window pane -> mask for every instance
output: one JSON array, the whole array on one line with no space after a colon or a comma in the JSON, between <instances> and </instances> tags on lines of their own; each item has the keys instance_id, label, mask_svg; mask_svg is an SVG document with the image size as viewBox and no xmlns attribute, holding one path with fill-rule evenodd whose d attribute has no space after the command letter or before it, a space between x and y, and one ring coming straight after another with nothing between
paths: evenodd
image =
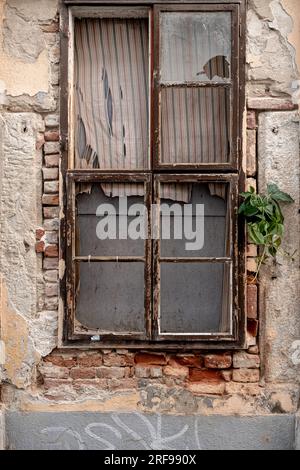
<instances>
[{"instance_id":1,"label":"window pane","mask_svg":"<svg viewBox=\"0 0 300 470\"><path fill-rule=\"evenodd\" d=\"M227 247L229 239L227 216L227 184L179 183L176 184L164 183L161 186L161 228L160 232L161 244L161 257L225 257L229 254ZM181 201L185 198L184 202Z\"/></svg>"},{"instance_id":2,"label":"window pane","mask_svg":"<svg viewBox=\"0 0 300 470\"><path fill-rule=\"evenodd\" d=\"M77 267L76 310L76 318L83 325L92 329L99 329L103 332L114 332L118 333L133 332L143 332L145 324L144 317L144 263L94 263L80 263Z\"/></svg>"},{"instance_id":3,"label":"window pane","mask_svg":"<svg viewBox=\"0 0 300 470\"><path fill-rule=\"evenodd\" d=\"M161 333L175 333L180 334L189 333L196 334L225 332L229 332L230 328L229 315L230 296L229 291L229 277L230 269L224 268L225 264L180 264L161 264L161 296L160 317Z\"/></svg>"},{"instance_id":4,"label":"window pane","mask_svg":"<svg viewBox=\"0 0 300 470\"><path fill-rule=\"evenodd\" d=\"M148 57L148 19L84 19L75 21L75 168L126 169L144 169L149 167L148 150L148 124L149 119L148 78L149 74Z\"/></svg>"},{"instance_id":5,"label":"window pane","mask_svg":"<svg viewBox=\"0 0 300 470\"><path fill-rule=\"evenodd\" d=\"M143 183L139 184L119 183L114 183L104 184L98 183L90 185L80 185L77 189L78 193L76 199L77 204L76 219L76 233L77 245L76 254L82 256L143 256L145 240L143 227L146 227L147 219L141 212L145 206L144 203L144 187ZM131 232L134 227L134 237L130 236Z\"/></svg>"},{"instance_id":6,"label":"window pane","mask_svg":"<svg viewBox=\"0 0 300 470\"><path fill-rule=\"evenodd\" d=\"M186 13L182 12L174 13L161 13L161 78L162 82L172 82L199 81L203 82L216 81L228 81L230 77L231 47L231 12L215 12L204 13L190 12Z\"/></svg>"},{"instance_id":7,"label":"window pane","mask_svg":"<svg viewBox=\"0 0 300 470\"><path fill-rule=\"evenodd\" d=\"M172 87L161 89L161 164L177 164L225 163L229 161L230 153L230 90L223 88L197 88L193 87L187 88Z\"/></svg>"}]
</instances>

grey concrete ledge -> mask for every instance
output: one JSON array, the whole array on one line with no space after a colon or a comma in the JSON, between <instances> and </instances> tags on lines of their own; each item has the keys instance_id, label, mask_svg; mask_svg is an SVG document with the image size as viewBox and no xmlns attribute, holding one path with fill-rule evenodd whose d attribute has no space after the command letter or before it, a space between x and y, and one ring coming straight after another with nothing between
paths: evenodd
<instances>
[{"instance_id":1,"label":"grey concrete ledge","mask_svg":"<svg viewBox=\"0 0 300 470\"><path fill-rule=\"evenodd\" d=\"M55 412L32 412L28 413L14 412L6 412L6 438L7 448L21 450L62 450L66 449L73 450L182 450L225 450L229 449L238 450L287 450L295 448L295 429L296 417L292 415L276 415L245 417L221 416L175 416L154 414L128 413ZM300 436L297 441L299 446Z\"/></svg>"}]
</instances>

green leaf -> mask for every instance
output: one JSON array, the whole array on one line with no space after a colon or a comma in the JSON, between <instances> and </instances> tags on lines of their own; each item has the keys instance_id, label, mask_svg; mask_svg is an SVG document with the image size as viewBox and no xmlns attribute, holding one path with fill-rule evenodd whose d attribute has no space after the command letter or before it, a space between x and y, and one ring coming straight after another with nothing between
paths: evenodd
<instances>
[{"instance_id":1,"label":"green leaf","mask_svg":"<svg viewBox=\"0 0 300 470\"><path fill-rule=\"evenodd\" d=\"M268 190L269 195L271 195L273 199L279 202L291 203L295 202L291 196L286 193L281 191L276 184L269 184L267 188Z\"/></svg>"},{"instance_id":2,"label":"green leaf","mask_svg":"<svg viewBox=\"0 0 300 470\"><path fill-rule=\"evenodd\" d=\"M257 245L264 245L265 243L265 239L263 235L264 234L261 234L257 225L255 224L248 224L248 230L251 241L252 241Z\"/></svg>"}]
</instances>

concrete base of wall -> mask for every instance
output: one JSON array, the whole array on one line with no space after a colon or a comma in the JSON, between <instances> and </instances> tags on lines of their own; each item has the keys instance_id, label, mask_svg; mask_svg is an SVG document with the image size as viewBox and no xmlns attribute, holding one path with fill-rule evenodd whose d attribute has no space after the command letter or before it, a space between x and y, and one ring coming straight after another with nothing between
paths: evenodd
<instances>
[{"instance_id":1,"label":"concrete base of wall","mask_svg":"<svg viewBox=\"0 0 300 470\"><path fill-rule=\"evenodd\" d=\"M300 412L299 410L296 416L295 436L295 450L300 450Z\"/></svg>"},{"instance_id":2,"label":"concrete base of wall","mask_svg":"<svg viewBox=\"0 0 300 470\"><path fill-rule=\"evenodd\" d=\"M277 415L244 417L222 416L176 416L152 414L130 413L53 412L33 412L29 413L13 412L6 412L6 436L7 448L21 450L73 449L104 450L136 450L140 449L153 450L224 450L230 449L259 450L286 450L295 448L295 429L296 417L292 415ZM296 440L300 445L300 434ZM300 425L300 415L297 423Z\"/></svg>"},{"instance_id":3,"label":"concrete base of wall","mask_svg":"<svg viewBox=\"0 0 300 470\"><path fill-rule=\"evenodd\" d=\"M4 410L0 407L0 450L4 450L5 448L5 427Z\"/></svg>"}]
</instances>

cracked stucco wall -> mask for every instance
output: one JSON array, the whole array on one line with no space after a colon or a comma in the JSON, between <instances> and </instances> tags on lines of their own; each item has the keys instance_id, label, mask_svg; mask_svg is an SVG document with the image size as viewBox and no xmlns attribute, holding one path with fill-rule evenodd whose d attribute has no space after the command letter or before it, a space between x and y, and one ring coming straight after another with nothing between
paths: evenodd
<instances>
[{"instance_id":1,"label":"cracked stucco wall","mask_svg":"<svg viewBox=\"0 0 300 470\"><path fill-rule=\"evenodd\" d=\"M296 103L300 101L298 90L299 86L300 54L300 33L299 10L299 2L292 0L249 0L248 4L247 23L247 51L248 81L247 88L248 96L264 96L268 95L276 97L287 96L293 95Z\"/></svg>"},{"instance_id":2,"label":"cracked stucco wall","mask_svg":"<svg viewBox=\"0 0 300 470\"><path fill-rule=\"evenodd\" d=\"M57 87L58 79L59 44L57 35L48 33L43 26L57 15L57 1L49 0L36 1L32 0L0 0L0 65L0 102L8 106L13 110L45 112L56 109L58 93Z\"/></svg>"},{"instance_id":3,"label":"cracked stucco wall","mask_svg":"<svg viewBox=\"0 0 300 470\"><path fill-rule=\"evenodd\" d=\"M36 380L36 366L42 355L46 355L55 347L57 340L57 311L44 310L44 284L41 259L37 257L35 250L35 230L42 222L42 167L43 159L41 147L37 143L45 129L44 114L56 110L58 105L58 91L59 45L58 34L50 28L57 15L58 2L51 0L0 0L0 220L0 377L17 388L26 388Z\"/></svg>"},{"instance_id":4,"label":"cracked stucco wall","mask_svg":"<svg viewBox=\"0 0 300 470\"><path fill-rule=\"evenodd\" d=\"M2 113L0 122L2 138L0 153L1 177L1 192L0 196L1 210L0 245L0 264L1 268L0 289L1 308L0 312L1 340L5 343L4 364L4 378L18 387L26 387L32 382L35 366L41 355L49 353L56 343L55 336L57 328L57 316L56 312L43 311L43 282L41 261L37 257L35 251L35 229L41 222L41 195L42 191L41 170L42 160L41 151L36 149L37 134L44 126L41 116L34 113Z\"/></svg>"},{"instance_id":5,"label":"cracked stucco wall","mask_svg":"<svg viewBox=\"0 0 300 470\"><path fill-rule=\"evenodd\" d=\"M57 312L43 309L44 282L42 275L41 259L35 253L35 231L42 223L41 197L42 193L42 152L36 145L40 133L44 131L44 116L58 109L59 79L59 38L57 33L49 31L49 23L57 17L57 0L0 0L0 127L1 137L0 152L0 255L1 259L0 324L0 377L7 382L2 396L13 406L28 410L38 410L46 407L36 385L36 366L42 357L50 353L57 341ZM262 396L252 384L244 384L241 393L252 397L246 399L241 395L236 399L219 397L211 403L199 398L194 401L193 395L175 396L174 409L220 413L263 412L266 402L279 403L285 412L294 410L298 399L296 383L299 378L299 361L294 361L295 342L300 340L299 299L296 286L299 274L296 268L283 259L279 268L277 281L272 280L267 271L263 274L264 302L261 308L264 322L261 340L265 345L264 353L266 389L262 388ZM300 63L300 41L298 0L249 0L247 18L247 98L275 98L296 102L300 101L297 87ZM277 113L266 112L260 118L258 153L260 174L259 187L263 189L270 179L280 184L298 200L299 182L299 157L297 112ZM165 389L135 391L125 394L119 393L114 397L100 390L92 396L87 386L83 395L72 395L67 406L59 395L51 409L76 409L81 401L86 410L137 409L170 412L170 396ZM291 228L286 244L292 247L299 242L296 205L285 213ZM273 122L280 131L274 139ZM284 290L285 295L277 295Z\"/></svg>"}]
</instances>

